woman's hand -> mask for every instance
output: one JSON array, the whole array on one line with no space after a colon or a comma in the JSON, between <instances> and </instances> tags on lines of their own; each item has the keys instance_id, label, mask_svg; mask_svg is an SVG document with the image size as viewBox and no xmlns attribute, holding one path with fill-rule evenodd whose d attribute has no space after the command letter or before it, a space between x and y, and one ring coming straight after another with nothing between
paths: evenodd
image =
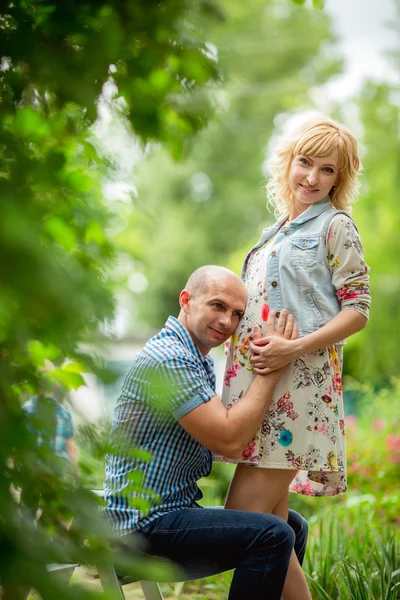
<instances>
[{"instance_id":1,"label":"woman's hand","mask_svg":"<svg viewBox=\"0 0 400 600\"><path fill-rule=\"evenodd\" d=\"M258 339L254 339L250 344L250 349L252 354L251 363L254 370L257 374L264 375L279 369L285 366L298 357L298 353L295 342L298 336L298 327L294 323L294 318L292 314L288 315L287 310L282 310L277 323L276 328L274 328L275 312L271 310L267 323L266 336Z\"/></svg>"}]
</instances>

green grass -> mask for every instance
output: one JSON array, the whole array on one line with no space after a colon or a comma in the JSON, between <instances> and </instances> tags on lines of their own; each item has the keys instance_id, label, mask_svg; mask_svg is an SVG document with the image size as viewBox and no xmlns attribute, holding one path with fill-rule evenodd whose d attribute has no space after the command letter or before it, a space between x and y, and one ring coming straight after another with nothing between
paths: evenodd
<instances>
[{"instance_id":1,"label":"green grass","mask_svg":"<svg viewBox=\"0 0 400 600\"><path fill-rule=\"evenodd\" d=\"M314 600L395 600L400 598L400 548L398 528L383 520L381 526L376 524L376 514L368 507L355 505L351 508L343 507L335 513L320 516L312 528L304 567L307 575Z\"/></svg>"}]
</instances>

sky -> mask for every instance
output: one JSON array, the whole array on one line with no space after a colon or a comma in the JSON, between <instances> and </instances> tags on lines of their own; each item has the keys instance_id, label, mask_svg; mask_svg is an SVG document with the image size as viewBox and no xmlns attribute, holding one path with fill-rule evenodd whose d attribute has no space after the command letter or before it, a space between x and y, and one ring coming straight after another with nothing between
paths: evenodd
<instances>
[{"instance_id":1,"label":"sky","mask_svg":"<svg viewBox=\"0 0 400 600\"><path fill-rule=\"evenodd\" d=\"M344 100L358 90L365 77L371 77L375 79L389 79L400 83L400 77L385 55L386 51L395 48L399 48L398 32L391 31L387 24L396 20L395 0L325 0L325 11L332 16L334 31L339 39L341 51L345 57L345 73L328 86L331 94L338 99Z\"/></svg>"}]
</instances>

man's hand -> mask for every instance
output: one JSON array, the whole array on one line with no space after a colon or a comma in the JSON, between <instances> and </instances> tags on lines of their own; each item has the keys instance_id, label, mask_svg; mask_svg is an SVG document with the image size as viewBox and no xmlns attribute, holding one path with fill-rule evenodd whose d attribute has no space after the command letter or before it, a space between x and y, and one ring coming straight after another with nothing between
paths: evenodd
<instances>
[{"instance_id":1,"label":"man's hand","mask_svg":"<svg viewBox=\"0 0 400 600\"><path fill-rule=\"evenodd\" d=\"M253 341L250 345L250 349L252 354L251 361L252 366L255 372L260 375L265 375L281 368L285 366L297 357L296 348L294 342L298 336L298 326L294 324L294 317L285 310L282 310L275 328L276 311L270 311L266 325L266 337L259 337L260 333L257 335L253 334Z\"/></svg>"}]
</instances>

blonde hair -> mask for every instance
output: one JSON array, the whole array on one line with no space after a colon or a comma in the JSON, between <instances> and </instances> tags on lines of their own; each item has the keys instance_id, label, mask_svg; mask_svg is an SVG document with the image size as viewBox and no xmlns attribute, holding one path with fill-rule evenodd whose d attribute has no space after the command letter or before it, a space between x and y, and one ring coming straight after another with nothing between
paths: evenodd
<instances>
[{"instance_id":1,"label":"blonde hair","mask_svg":"<svg viewBox=\"0 0 400 600\"><path fill-rule=\"evenodd\" d=\"M285 216L293 204L293 196L288 183L290 169L294 157L300 154L311 157L322 157L327 156L337 149L338 153L338 177L329 194L332 205L337 209L349 211L351 205L357 198L360 183L358 177L361 167L356 139L349 129L327 117L318 117L308 121L297 130L293 136L282 140L277 149L275 155L269 163L271 178L266 186L268 200L268 204L272 206L277 217Z\"/></svg>"}]
</instances>

